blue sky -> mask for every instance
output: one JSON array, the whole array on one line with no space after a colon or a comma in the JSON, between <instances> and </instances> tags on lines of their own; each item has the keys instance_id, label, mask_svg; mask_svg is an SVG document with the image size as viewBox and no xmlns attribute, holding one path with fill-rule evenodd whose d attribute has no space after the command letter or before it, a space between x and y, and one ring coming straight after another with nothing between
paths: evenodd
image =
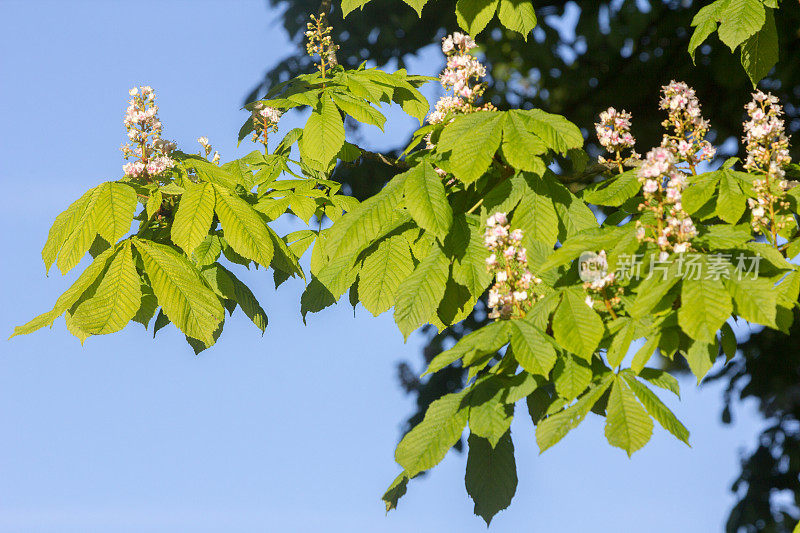
<instances>
[{"instance_id":1,"label":"blue sky","mask_svg":"<svg viewBox=\"0 0 800 533\"><path fill-rule=\"evenodd\" d=\"M423 338L414 336L405 345L389 314L373 319L361 308L355 313L344 303L312 317L304 327L299 315L300 282L288 283L277 293L263 271L244 274L270 316L265 336L239 316L229 320L219 345L196 357L172 327L153 340L138 324L112 336L91 338L82 348L58 320L54 328L0 344L0 532L486 531L463 488L465 456L451 453L431 475L413 484L397 510L386 517L379 496L398 472L392 456L402 420L413 410L413 400L402 393L395 378L396 363L405 358L417 363ZM0 326L6 331L48 308L76 275L45 277L39 253L53 218L88 187L121 175L122 118L130 86L149 83L157 90L165 136L194 151L197 137L206 134L225 159L245 154L252 146L236 147L236 133L245 116L240 103L268 66L292 51L274 13L260 0L214 1L58 2L0 1L0 45L4 51L0 81L0 170L3 188ZM631 459L604 442L602 420L593 416L559 445L539 456L523 404L513 426L520 482L513 507L494 518L493 531L698 532L720 531L732 500L728 488L737 472L740 451L752 446L761 423L751 404L737 410L737 424L728 428L719 424L720 392L716 385L697 389L689 379L683 380L683 400L666 399L692 432L690 450L658 427L650 444ZM377 130L362 135L374 149L394 145L414 127L413 121L393 113L398 122L379 137ZM435 53L412 64L418 74L435 74L440 66ZM287 115L282 130L303 124L299 117ZM297 226L286 221L277 228L284 234Z\"/></svg>"}]
</instances>

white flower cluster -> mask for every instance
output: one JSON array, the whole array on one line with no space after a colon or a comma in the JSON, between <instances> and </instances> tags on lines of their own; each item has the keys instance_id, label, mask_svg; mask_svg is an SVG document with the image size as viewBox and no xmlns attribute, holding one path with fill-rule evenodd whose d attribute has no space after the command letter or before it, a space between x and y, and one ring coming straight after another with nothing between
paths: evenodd
<instances>
[{"instance_id":1,"label":"white flower cluster","mask_svg":"<svg viewBox=\"0 0 800 533\"><path fill-rule=\"evenodd\" d=\"M584 282L584 288L588 293L585 302L588 306L594 308L595 302L603 302L603 307L599 310L609 312L616 318L616 311L621 305L621 300L619 296L623 293L623 289L616 285L616 272L608 272L608 267L607 256L605 250L601 250L591 261L591 272L594 273L593 278Z\"/></svg>"},{"instance_id":2,"label":"white flower cluster","mask_svg":"<svg viewBox=\"0 0 800 533\"><path fill-rule=\"evenodd\" d=\"M442 51L447 57L447 64L440 76L441 83L445 90L453 90L453 96L442 96L435 106L435 111L429 115L427 121L431 124L444 123L450 114L463 114L484 109L495 109L489 104L479 107L474 107L474 102L483 94L485 87L480 80L486 76L486 68L473 56L469 53L476 45L473 39L465 34L456 32L443 38Z\"/></svg>"},{"instance_id":3,"label":"white flower cluster","mask_svg":"<svg viewBox=\"0 0 800 533\"><path fill-rule=\"evenodd\" d=\"M701 116L700 104L693 89L683 82L677 82L673 80L670 84L662 87L662 97L659 104L660 108L668 111L668 118L661 124L666 128L672 128L672 133L664 135L661 146L670 150L677 159L676 163L684 162L688 163L693 173L697 164L704 160L710 161L714 158L716 150L705 138L711 124Z\"/></svg>"},{"instance_id":4,"label":"white flower cluster","mask_svg":"<svg viewBox=\"0 0 800 533\"><path fill-rule=\"evenodd\" d=\"M615 166L622 172L623 166L634 166L640 159L640 155L633 150L635 143L635 137L630 133L631 123L631 114L623 110L619 111L610 106L606 111L600 112L600 122L595 123L596 134L601 145L610 153L615 154L615 159L608 160L601 156L598 162L610 166ZM631 154L627 157L622 157L622 150L631 149Z\"/></svg>"},{"instance_id":5,"label":"white flower cluster","mask_svg":"<svg viewBox=\"0 0 800 533\"><path fill-rule=\"evenodd\" d=\"M488 304L491 309L489 318L509 319L522 317L536 300L537 295L532 291L532 287L541 283L541 279L536 277L528 270L526 249L519 246L523 237L523 230L517 229L510 232L506 213L497 213L488 217L484 238L484 244L492 253L486 260L487 270L495 275L495 282L489 291Z\"/></svg>"},{"instance_id":6,"label":"white flower cluster","mask_svg":"<svg viewBox=\"0 0 800 533\"><path fill-rule=\"evenodd\" d=\"M126 176L137 178L151 178L174 166L175 162L169 155L176 147L175 143L161 139L162 125L158 117L158 107L155 102L155 94L152 88L148 86L130 88L129 94L131 98L123 121L126 128L129 142L123 145L121 149L126 160L132 158L137 159L123 165L123 170Z\"/></svg>"},{"instance_id":7,"label":"white flower cluster","mask_svg":"<svg viewBox=\"0 0 800 533\"><path fill-rule=\"evenodd\" d=\"M668 148L658 147L650 151L639 169L639 181L643 184L644 202L639 205L639 209L652 211L656 220L656 227L649 228L654 235L648 235L648 229L637 221L637 236L640 241L655 242L661 250L660 259L665 261L670 252L683 253L691 250L691 239L698 234L691 217L682 209L682 192L686 186L686 175L676 167L676 157Z\"/></svg>"},{"instance_id":8,"label":"white flower cluster","mask_svg":"<svg viewBox=\"0 0 800 533\"><path fill-rule=\"evenodd\" d=\"M202 146L202 151L198 154L206 157L212 152L212 148L207 137L204 136L197 139L198 143ZM218 164L220 159L220 155L218 151L214 151L214 155L212 159L212 163Z\"/></svg>"},{"instance_id":9,"label":"white flower cluster","mask_svg":"<svg viewBox=\"0 0 800 533\"><path fill-rule=\"evenodd\" d=\"M773 237L789 223L786 213L779 213L789 207L784 194L791 186L785 178L784 166L791 162L789 151L789 140L785 133L782 107L778 103L778 97L758 91L753 94L753 100L744 106L751 120L744 123L745 136L742 141L746 144L747 158L744 167L748 170L765 176L753 181L756 198L749 198L748 202L752 216L752 227L757 232L761 232L766 228L773 228Z\"/></svg>"},{"instance_id":10,"label":"white flower cluster","mask_svg":"<svg viewBox=\"0 0 800 533\"><path fill-rule=\"evenodd\" d=\"M252 142L260 142L266 146L269 133L274 133L278 131L278 123L282 115L282 111L259 102L253 106L252 113L252 117L254 129L252 135Z\"/></svg>"}]
</instances>

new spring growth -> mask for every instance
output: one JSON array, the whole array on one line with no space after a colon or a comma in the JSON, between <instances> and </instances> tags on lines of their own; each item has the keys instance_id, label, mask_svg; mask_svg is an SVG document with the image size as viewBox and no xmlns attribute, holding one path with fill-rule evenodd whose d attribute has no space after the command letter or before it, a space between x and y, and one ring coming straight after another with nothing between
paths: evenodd
<instances>
[{"instance_id":1,"label":"new spring growth","mask_svg":"<svg viewBox=\"0 0 800 533\"><path fill-rule=\"evenodd\" d=\"M480 110L496 109L490 103L476 108L475 103L485 90L485 84L481 81L486 75L486 68L469 52L476 47L474 40L468 35L456 32L445 37L442 43L442 50L447 58L447 64L440 76L440 81L445 91L452 90L453 95L442 96L435 105L435 110L427 118L428 124L436 124L444 122L455 114L464 114Z\"/></svg>"},{"instance_id":2,"label":"new spring growth","mask_svg":"<svg viewBox=\"0 0 800 533\"><path fill-rule=\"evenodd\" d=\"M325 78L326 70L337 65L336 52L339 47L332 40L331 34L332 29L327 23L324 12L317 16L311 15L311 22L307 23L307 31L304 33L307 39L306 50L309 56L320 58L317 67L323 79Z\"/></svg>"},{"instance_id":3,"label":"new spring growth","mask_svg":"<svg viewBox=\"0 0 800 533\"><path fill-rule=\"evenodd\" d=\"M252 117L254 129L252 135L252 141L262 143L266 150L269 133L274 133L278 131L278 123L283 112L275 108L267 106L259 102L254 105L252 111Z\"/></svg>"},{"instance_id":4,"label":"new spring growth","mask_svg":"<svg viewBox=\"0 0 800 533\"><path fill-rule=\"evenodd\" d=\"M207 137L204 136L197 139L202 148L198 155L208 158L208 156L211 152L212 148ZM214 151L214 155L210 162L215 164L219 164L220 158L219 152Z\"/></svg>"},{"instance_id":5,"label":"new spring growth","mask_svg":"<svg viewBox=\"0 0 800 533\"><path fill-rule=\"evenodd\" d=\"M662 97L659 104L660 108L668 112L668 117L662 124L668 131L663 137L661 146L669 150L675 156L676 164L687 163L692 174L696 174L696 165L705 160L710 161L714 158L716 150L705 138L710 126L708 121L701 116L700 104L693 89L683 82L677 82L673 80L669 85L662 87Z\"/></svg>"},{"instance_id":6,"label":"new spring growth","mask_svg":"<svg viewBox=\"0 0 800 533\"><path fill-rule=\"evenodd\" d=\"M635 143L635 137L630 133L631 121L631 114L623 110L617 111L613 106L600 114L600 122L594 124L599 142L604 149L615 156L612 160L600 156L597 162L610 168L617 168L622 173L624 166L634 167L640 162L641 156L633 150ZM622 154L626 150L630 150L630 154L626 156Z\"/></svg>"},{"instance_id":7,"label":"new spring growth","mask_svg":"<svg viewBox=\"0 0 800 533\"><path fill-rule=\"evenodd\" d=\"M602 312L608 312L612 318L617 318L617 312L621 306L620 296L623 292L623 288L616 284L616 272L608 272L608 264L605 250L601 250L598 254L592 254L591 258L581 264L582 269L581 276L585 281L584 285L587 295L585 302L588 306Z\"/></svg>"},{"instance_id":8,"label":"new spring growth","mask_svg":"<svg viewBox=\"0 0 800 533\"><path fill-rule=\"evenodd\" d=\"M751 223L754 231L758 233L772 232L772 243L775 243L779 232L787 226L791 217L786 211L789 206L785 199L785 191L791 187L785 176L784 166L792 162L789 153L789 140L785 133L782 108L778 103L778 98L770 94L759 91L753 94L753 100L744 106L750 118L744 125L745 135L742 140L746 145L747 157L744 167L749 171L764 176L753 181L756 198L747 199L752 215Z\"/></svg>"},{"instance_id":9,"label":"new spring growth","mask_svg":"<svg viewBox=\"0 0 800 533\"><path fill-rule=\"evenodd\" d=\"M520 247L523 236L522 230L518 229L510 231L506 213L496 213L488 218L484 238L484 244L492 253L486 260L487 270L494 274L495 282L489 291L488 304L490 308L489 319L506 319L523 317L539 296L533 292L533 287L541 283L541 279L533 276L527 267L527 256L525 248Z\"/></svg>"},{"instance_id":10,"label":"new spring growth","mask_svg":"<svg viewBox=\"0 0 800 533\"><path fill-rule=\"evenodd\" d=\"M655 242L661 251L660 260L665 261L670 252L683 253L691 250L690 240L698 234L691 217L682 209L682 192L686 186L686 175L676 167L676 158L670 150L664 147L657 147L650 151L639 169L639 180L643 185L644 201L639 206L640 211L648 210L652 212L656 221L654 226L646 227L637 220L637 237L640 241Z\"/></svg>"},{"instance_id":11,"label":"new spring growth","mask_svg":"<svg viewBox=\"0 0 800 533\"><path fill-rule=\"evenodd\" d=\"M123 171L127 177L147 180L174 166L176 162L168 156L176 147L175 143L161 139L162 125L158 117L158 107L155 102L155 94L152 88L148 86L140 86L128 90L131 98L123 120L129 141L121 146L121 150L126 160L135 159L123 165Z\"/></svg>"}]
</instances>

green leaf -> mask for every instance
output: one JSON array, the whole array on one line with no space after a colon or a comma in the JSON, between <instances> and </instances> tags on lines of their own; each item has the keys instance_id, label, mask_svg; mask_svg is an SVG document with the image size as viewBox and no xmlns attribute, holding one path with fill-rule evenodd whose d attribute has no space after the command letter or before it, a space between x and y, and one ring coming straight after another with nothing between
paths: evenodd
<instances>
[{"instance_id":1,"label":"green leaf","mask_svg":"<svg viewBox=\"0 0 800 533\"><path fill-rule=\"evenodd\" d=\"M527 184L512 217L512 224L523 231L526 238L538 240L549 246L554 246L558 238L558 229L559 221L553 201L549 194L549 190L546 184L537 176L526 175L525 179Z\"/></svg>"},{"instance_id":2,"label":"green leaf","mask_svg":"<svg viewBox=\"0 0 800 533\"><path fill-rule=\"evenodd\" d=\"M135 316L140 306L142 297L139 275L136 270L132 254L130 241L126 241L115 254L92 296L80 303L72 314L73 321L79 328L89 334L98 335L112 333L123 329Z\"/></svg>"},{"instance_id":3,"label":"green leaf","mask_svg":"<svg viewBox=\"0 0 800 533\"><path fill-rule=\"evenodd\" d=\"M458 24L470 35L475 36L482 31L493 17L498 5L499 0L458 0L456 6L456 13Z\"/></svg>"},{"instance_id":4,"label":"green leaf","mask_svg":"<svg viewBox=\"0 0 800 533\"><path fill-rule=\"evenodd\" d=\"M171 230L172 242L179 246L190 258L198 246L207 238L213 219L216 196L213 185L207 182L202 182L198 184L187 182L187 186L180 200Z\"/></svg>"},{"instance_id":5,"label":"green leaf","mask_svg":"<svg viewBox=\"0 0 800 533\"><path fill-rule=\"evenodd\" d=\"M360 9L371 0L343 0L341 5L343 17L345 17L351 12L356 9Z\"/></svg>"},{"instance_id":6,"label":"green leaf","mask_svg":"<svg viewBox=\"0 0 800 533\"><path fill-rule=\"evenodd\" d=\"M31 333L45 326L49 326L62 314L75 304L105 270L116 249L115 247L110 247L103 252L82 272L78 278L57 300L52 310L36 317L24 325L15 327L14 331L10 338L20 335Z\"/></svg>"},{"instance_id":7,"label":"green leaf","mask_svg":"<svg viewBox=\"0 0 800 533\"><path fill-rule=\"evenodd\" d=\"M94 216L97 221L97 233L110 244L114 244L122 237L130 231L132 219L137 205L137 198L133 187L126 184L114 182L107 182L99 186L99 192L94 209Z\"/></svg>"},{"instance_id":8,"label":"green leaf","mask_svg":"<svg viewBox=\"0 0 800 533\"><path fill-rule=\"evenodd\" d=\"M459 180L466 184L472 183L482 176L489 167L496 152L500 145L502 129L505 118L504 114L492 111L482 111L457 117L445 127L440 138L437 149L441 152L451 151L449 162L452 171Z\"/></svg>"},{"instance_id":9,"label":"green leaf","mask_svg":"<svg viewBox=\"0 0 800 533\"><path fill-rule=\"evenodd\" d=\"M509 506L515 493L517 484L517 477L513 443L508 431L500 440L496 446L492 446L486 439L470 434L468 441L469 450L466 469L465 484L468 493L475 503L474 508L474 513L483 518L488 526L495 514Z\"/></svg>"},{"instance_id":10,"label":"green leaf","mask_svg":"<svg viewBox=\"0 0 800 533\"><path fill-rule=\"evenodd\" d=\"M553 318L553 332L556 341L567 350L578 355L587 361L590 361L604 333L603 323L598 314L585 303L585 297L580 290L568 290L563 293L561 302Z\"/></svg>"},{"instance_id":11,"label":"green leaf","mask_svg":"<svg viewBox=\"0 0 800 533\"><path fill-rule=\"evenodd\" d=\"M263 334L268 323L268 318L264 310L250 289L242 282L230 271L221 265L215 264L201 270L201 274L211 287L215 289L224 298L232 301L239 305L244 313Z\"/></svg>"},{"instance_id":12,"label":"green leaf","mask_svg":"<svg viewBox=\"0 0 800 533\"><path fill-rule=\"evenodd\" d=\"M766 326L777 329L776 316L778 292L771 280L763 278L754 279L744 276L740 280L734 272L731 277L725 280L725 284L735 304L735 313L749 322Z\"/></svg>"},{"instance_id":13,"label":"green leaf","mask_svg":"<svg viewBox=\"0 0 800 533\"><path fill-rule=\"evenodd\" d=\"M195 261L198 266L204 266L209 265L218 260L222 251L222 241L218 235L207 235L203 241L197 246L194 252L194 257Z\"/></svg>"},{"instance_id":14,"label":"green leaf","mask_svg":"<svg viewBox=\"0 0 800 533\"><path fill-rule=\"evenodd\" d=\"M236 253L265 267L269 266L273 256L273 244L267 226L256 210L248 203L224 187L214 185L216 196L215 210L223 228L225 239Z\"/></svg>"},{"instance_id":15,"label":"green leaf","mask_svg":"<svg viewBox=\"0 0 800 533\"><path fill-rule=\"evenodd\" d=\"M741 62L755 89L760 80L767 76L772 68L777 62L779 58L779 49L778 36L772 9L766 9L765 24L760 30L745 41L741 48Z\"/></svg>"},{"instance_id":16,"label":"green leaf","mask_svg":"<svg viewBox=\"0 0 800 533\"><path fill-rule=\"evenodd\" d=\"M327 231L328 239L325 245L325 251L331 257L339 257L359 251L365 247L380 234L382 228L393 218L395 209L401 202L404 184L407 173L394 177L379 193L367 199L352 211L344 215Z\"/></svg>"},{"instance_id":17,"label":"green leaf","mask_svg":"<svg viewBox=\"0 0 800 533\"><path fill-rule=\"evenodd\" d=\"M511 344L515 358L528 373L547 377L556 362L556 353L550 338L541 330L526 320L509 320L511 335Z\"/></svg>"},{"instance_id":18,"label":"green leaf","mask_svg":"<svg viewBox=\"0 0 800 533\"><path fill-rule=\"evenodd\" d=\"M528 131L526 125L526 119L524 112L517 110L507 111L503 127L503 135L502 148L504 156L511 166L520 170L532 172L542 171L544 166L540 158L534 156L547 153L547 147L541 139ZM504 2L519 1L526 3L522 0L501 0Z\"/></svg>"},{"instance_id":19,"label":"green leaf","mask_svg":"<svg viewBox=\"0 0 800 533\"><path fill-rule=\"evenodd\" d=\"M508 343L511 330L509 321L494 321L474 331L463 337L451 348L437 355L430 363L423 376L439 371L461 358L465 359L464 366L468 366L469 362L494 353Z\"/></svg>"},{"instance_id":20,"label":"green leaf","mask_svg":"<svg viewBox=\"0 0 800 533\"><path fill-rule=\"evenodd\" d=\"M426 161L414 167L407 173L404 188L407 209L414 220L421 228L432 233L442 241L449 231L452 223L452 212L442 180L429 163Z\"/></svg>"},{"instance_id":21,"label":"green leaf","mask_svg":"<svg viewBox=\"0 0 800 533\"><path fill-rule=\"evenodd\" d=\"M217 296L202 282L199 273L187 258L168 246L141 239L134 239L133 243L139 253L151 285L163 311L169 319L173 323L187 336L202 341L208 346L214 344L214 333L224 318L224 310Z\"/></svg>"},{"instance_id":22,"label":"green leaf","mask_svg":"<svg viewBox=\"0 0 800 533\"><path fill-rule=\"evenodd\" d=\"M420 263L411 275L407 277L398 290L395 308L394 318L405 339L416 329L426 323L435 312L444 294L449 272L449 260L437 245L434 250Z\"/></svg>"},{"instance_id":23,"label":"green leaf","mask_svg":"<svg viewBox=\"0 0 800 533\"><path fill-rule=\"evenodd\" d=\"M728 0L719 14L721 24L718 31L719 37L732 51L749 37L757 32L765 25L765 9L761 0Z\"/></svg>"},{"instance_id":24,"label":"green leaf","mask_svg":"<svg viewBox=\"0 0 800 533\"><path fill-rule=\"evenodd\" d=\"M453 280L468 288L473 297L477 298L481 296L491 282L493 276L487 271L485 259L490 255L484 245L482 229L476 224L461 217L457 217L452 226L451 235L458 231L463 233L461 237L466 236L463 251L459 250L453 254L455 258L452 271Z\"/></svg>"},{"instance_id":25,"label":"green leaf","mask_svg":"<svg viewBox=\"0 0 800 533\"><path fill-rule=\"evenodd\" d=\"M689 432L666 405L645 385L636 379L636 377L629 373L623 371L622 376L646 410L661 426L681 441L689 445Z\"/></svg>"},{"instance_id":26,"label":"green leaf","mask_svg":"<svg viewBox=\"0 0 800 533\"><path fill-rule=\"evenodd\" d=\"M712 367L718 354L716 343L707 343L700 341L694 341L686 352L685 357L693 374L696 376L698 385Z\"/></svg>"},{"instance_id":27,"label":"green leaf","mask_svg":"<svg viewBox=\"0 0 800 533\"><path fill-rule=\"evenodd\" d=\"M626 451L629 457L647 443L652 435L653 425L652 421L627 384L618 375L614 380L607 408L607 417L605 429L605 434L608 441L612 446L618 447Z\"/></svg>"},{"instance_id":28,"label":"green leaf","mask_svg":"<svg viewBox=\"0 0 800 533\"><path fill-rule=\"evenodd\" d=\"M736 224L745 212L746 206L747 196L742 192L737 179L729 172L723 172L719 184L719 190L716 202L716 214L723 220L731 224Z\"/></svg>"},{"instance_id":29,"label":"green leaf","mask_svg":"<svg viewBox=\"0 0 800 533\"><path fill-rule=\"evenodd\" d=\"M476 435L487 439L492 447L496 446L501 437L508 432L513 418L514 408L513 403L508 403L503 399L507 392L507 384L493 375L475 384L467 397L469 405L469 423L470 431Z\"/></svg>"},{"instance_id":30,"label":"green leaf","mask_svg":"<svg viewBox=\"0 0 800 533\"><path fill-rule=\"evenodd\" d=\"M571 401L584 392L591 382L593 373L591 368L585 360L576 357L568 353L557 359L553 372L553 377L556 390L560 397L564 398Z\"/></svg>"},{"instance_id":31,"label":"green leaf","mask_svg":"<svg viewBox=\"0 0 800 533\"><path fill-rule=\"evenodd\" d=\"M318 163L323 169L328 167L344 144L345 138L344 126L339 112L330 95L324 94L320 99L318 106L313 110L304 128L302 137L299 142L300 155L303 160L309 159Z\"/></svg>"},{"instance_id":32,"label":"green leaf","mask_svg":"<svg viewBox=\"0 0 800 533\"><path fill-rule=\"evenodd\" d=\"M89 249L98 234L111 244L115 243L129 230L137 202L134 190L128 185L112 182L106 182L88 191L66 211L57 217L42 253L45 263L49 268L58 253L57 265L62 274L67 272L77 265Z\"/></svg>"},{"instance_id":33,"label":"green leaf","mask_svg":"<svg viewBox=\"0 0 800 533\"><path fill-rule=\"evenodd\" d=\"M521 34L526 41L528 35L537 24L537 20L532 3L528 0L500 0L498 11L499 20L504 26L511 30Z\"/></svg>"},{"instance_id":34,"label":"green leaf","mask_svg":"<svg viewBox=\"0 0 800 533\"><path fill-rule=\"evenodd\" d=\"M717 28L719 13L727 0L719 0L700 9L691 22L691 26L695 28L688 46L688 50L694 64L696 50Z\"/></svg>"},{"instance_id":35,"label":"green leaf","mask_svg":"<svg viewBox=\"0 0 800 533\"><path fill-rule=\"evenodd\" d=\"M688 335L694 339L706 342L714 342L717 331L730 316L733 310L731 299L722 281L713 279L706 279L706 268L704 268L699 275L686 277L683 281L681 295L682 304L678 311L678 321L680 326Z\"/></svg>"},{"instance_id":36,"label":"green leaf","mask_svg":"<svg viewBox=\"0 0 800 533\"><path fill-rule=\"evenodd\" d=\"M626 318L620 318L626 322L614 335L611 343L607 351L607 359L609 364L613 367L619 366L627 354L633 341L638 338L638 326L636 321Z\"/></svg>"},{"instance_id":37,"label":"green leaf","mask_svg":"<svg viewBox=\"0 0 800 533\"><path fill-rule=\"evenodd\" d=\"M395 453L395 459L405 470L407 476L412 477L435 466L443 459L447 452L460 438L468 418L468 408L462 408L463 392L446 395L431 403L426 412L423 420L406 434L397 446Z\"/></svg>"},{"instance_id":38,"label":"green leaf","mask_svg":"<svg viewBox=\"0 0 800 533\"><path fill-rule=\"evenodd\" d=\"M330 94L337 107L357 121L361 123L377 126L383 132L383 127L386 120L386 117L373 107L361 100L345 94L334 92Z\"/></svg>"},{"instance_id":39,"label":"green leaf","mask_svg":"<svg viewBox=\"0 0 800 533\"><path fill-rule=\"evenodd\" d=\"M395 479L386 491L382 497L382 499L385 503L386 507L386 512L396 508L399 500L406 492L409 479L408 475L404 472L395 478Z\"/></svg>"},{"instance_id":40,"label":"green leaf","mask_svg":"<svg viewBox=\"0 0 800 533\"><path fill-rule=\"evenodd\" d=\"M541 453L560 441L568 432L578 426L597 402L604 394L614 379L614 375L609 373L596 384L592 385L586 393L578 399L574 405L550 415L536 424L536 439Z\"/></svg>"},{"instance_id":41,"label":"green leaf","mask_svg":"<svg viewBox=\"0 0 800 533\"><path fill-rule=\"evenodd\" d=\"M518 109L517 115L523 118L528 130L532 132L542 139L548 147L565 156L570 149L583 147L583 137L578 127L561 115L551 114L538 109L522 111Z\"/></svg>"},{"instance_id":42,"label":"green leaf","mask_svg":"<svg viewBox=\"0 0 800 533\"><path fill-rule=\"evenodd\" d=\"M617 207L636 195L639 191L641 187L636 170L630 170L610 179L604 181L593 188L585 191L582 198L586 202L597 205L612 206Z\"/></svg>"},{"instance_id":43,"label":"green leaf","mask_svg":"<svg viewBox=\"0 0 800 533\"><path fill-rule=\"evenodd\" d=\"M653 368L644 368L639 372L639 376L653 385L669 391L680 397L680 391L679 384L676 378L664 370Z\"/></svg>"},{"instance_id":44,"label":"green leaf","mask_svg":"<svg viewBox=\"0 0 800 533\"><path fill-rule=\"evenodd\" d=\"M418 16L421 17L422 9L426 4L428 0L403 0L406 4L413 8L416 11Z\"/></svg>"},{"instance_id":45,"label":"green leaf","mask_svg":"<svg viewBox=\"0 0 800 533\"><path fill-rule=\"evenodd\" d=\"M373 252L367 256L363 263L359 276L359 297L362 304L373 316L377 316L390 308L394 305L397 291L400 285L414 271L414 264L408 244L405 238L400 235L395 235L381 241Z\"/></svg>"}]
</instances>

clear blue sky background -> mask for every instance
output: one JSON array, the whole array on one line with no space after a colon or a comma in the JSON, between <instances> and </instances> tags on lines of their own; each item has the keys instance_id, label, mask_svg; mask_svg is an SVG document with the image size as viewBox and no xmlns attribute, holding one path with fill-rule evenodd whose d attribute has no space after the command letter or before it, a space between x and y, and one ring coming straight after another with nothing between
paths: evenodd
<instances>
[{"instance_id":1,"label":"clear blue sky background","mask_svg":"<svg viewBox=\"0 0 800 533\"><path fill-rule=\"evenodd\" d=\"M452 452L430 476L413 483L398 509L386 517L379 496L399 471L392 458L401 422L414 407L395 382L395 364L404 358L417 362L421 336L404 343L388 314L377 319L343 304L314 316L303 326L299 313L300 283L288 284L274 293L270 276L257 271L244 276L254 287L271 319L265 336L240 317L229 320L219 345L196 358L171 326L154 340L137 324L114 336L91 338L84 348L68 334L61 319L53 329L0 343L0 532L484 531L463 488L464 456ZM242 99L268 66L293 50L278 23L279 14L259 0L219 1L53 2L1 0L0 5L0 124L0 175L3 184L0 330L6 331L50 307L75 276L45 275L39 253L53 218L88 187L121 174L122 119L129 86L148 83L157 89L165 136L194 151L196 137L206 134L225 159L246 153L252 146L236 149L235 135L246 114L239 110ZM738 423L732 428L719 424L720 392L716 385L697 390L689 379L683 381L683 401L667 399L692 432L690 450L657 426L652 443L632 458L606 444L601 419L594 416L557 446L539 457L524 405L513 425L520 482L513 506L495 519L493 531L624 532L719 532L732 501L728 488L737 470L740 450L752 446L761 423L750 405L738 410ZM373 148L395 145L414 125L395 113L400 122L383 136L364 131ZM417 73L435 74L441 66L435 53L414 64ZM284 130L303 123L290 115L281 126ZM295 226L287 221L278 229L286 233Z\"/></svg>"}]
</instances>

